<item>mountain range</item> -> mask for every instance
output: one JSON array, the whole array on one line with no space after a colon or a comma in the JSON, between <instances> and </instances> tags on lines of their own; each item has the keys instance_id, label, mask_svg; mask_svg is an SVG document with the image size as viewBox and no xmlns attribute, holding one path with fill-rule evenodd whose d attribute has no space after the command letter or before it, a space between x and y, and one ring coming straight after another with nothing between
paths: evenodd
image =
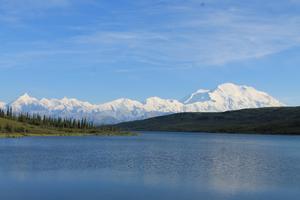
<instances>
[{"instance_id":1,"label":"mountain range","mask_svg":"<svg viewBox=\"0 0 300 200\"><path fill-rule=\"evenodd\" d=\"M164 99L157 97L153 97L147 98L144 102L123 98L102 104L92 104L88 102L81 101L74 98L52 99L43 98L39 99L30 96L26 93L14 101L7 104L0 101L0 108L12 107L14 112L27 112L33 114L37 114L73 118L85 118L98 124L113 124L121 122L144 119L169 114L185 112L220 112L232 110L237 110L247 108L280 107L285 105L265 92L259 91L252 87L230 83L224 83L211 90L200 89L184 98L180 101L171 99Z\"/></svg>"}]
</instances>

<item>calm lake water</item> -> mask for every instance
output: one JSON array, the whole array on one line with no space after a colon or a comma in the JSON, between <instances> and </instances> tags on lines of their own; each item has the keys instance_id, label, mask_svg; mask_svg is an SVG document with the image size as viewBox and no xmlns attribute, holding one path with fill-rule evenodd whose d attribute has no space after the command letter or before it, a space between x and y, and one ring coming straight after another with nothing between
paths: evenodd
<instances>
[{"instance_id":1,"label":"calm lake water","mask_svg":"<svg viewBox=\"0 0 300 200\"><path fill-rule=\"evenodd\" d=\"M28 199L33 200L57 200L61 199L80 200L118 199L127 200L137 199L144 200L153 199L157 200L180 199L188 200L211 199L273 199L299 199L300 193L300 137L289 136L234 135L191 133L170 133L152 132L133 137L36 137L16 139L0 139L0 200L11 200Z\"/></svg>"}]
</instances>

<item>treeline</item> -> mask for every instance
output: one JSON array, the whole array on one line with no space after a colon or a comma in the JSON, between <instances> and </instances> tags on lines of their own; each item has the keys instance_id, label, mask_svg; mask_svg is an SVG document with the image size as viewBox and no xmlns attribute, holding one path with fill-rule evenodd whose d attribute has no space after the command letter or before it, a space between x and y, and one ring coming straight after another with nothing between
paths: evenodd
<instances>
[{"instance_id":1,"label":"treeline","mask_svg":"<svg viewBox=\"0 0 300 200\"><path fill-rule=\"evenodd\" d=\"M96 128L93 122L89 122L86 118L83 118L79 120L70 118L52 117L44 115L35 114L23 113L17 113L19 114L14 113L12 108L8 107L6 110L0 109L0 116L1 118L5 118L17 121L30 124L49 128L53 127L56 128L60 128L81 129L94 129ZM9 126L5 128L9 129Z\"/></svg>"}]
</instances>

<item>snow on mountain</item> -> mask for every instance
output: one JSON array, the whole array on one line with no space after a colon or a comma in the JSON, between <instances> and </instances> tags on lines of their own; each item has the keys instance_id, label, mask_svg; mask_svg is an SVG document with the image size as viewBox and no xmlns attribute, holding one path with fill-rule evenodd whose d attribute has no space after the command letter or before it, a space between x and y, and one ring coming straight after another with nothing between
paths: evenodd
<instances>
[{"instance_id":1,"label":"snow on mountain","mask_svg":"<svg viewBox=\"0 0 300 200\"><path fill-rule=\"evenodd\" d=\"M158 112L171 113L182 112L183 110L183 104L176 100L164 99L162 99L158 97L151 97L145 100L147 101L145 102L144 107L147 112Z\"/></svg>"},{"instance_id":2,"label":"snow on mountain","mask_svg":"<svg viewBox=\"0 0 300 200\"><path fill-rule=\"evenodd\" d=\"M0 109L4 109L6 104L6 103L0 101Z\"/></svg>"},{"instance_id":3,"label":"snow on mountain","mask_svg":"<svg viewBox=\"0 0 300 200\"><path fill-rule=\"evenodd\" d=\"M121 98L123 99L118 99L110 102L98 105L96 105L96 109L93 111L92 118L93 121L103 123L105 124L110 123L115 123L125 121L129 121L133 119L137 119L144 118L144 113L143 104L137 101L131 100L132 99Z\"/></svg>"},{"instance_id":4,"label":"snow on mountain","mask_svg":"<svg viewBox=\"0 0 300 200\"><path fill-rule=\"evenodd\" d=\"M205 90L201 89L193 93L187 97L181 102L176 100L168 99L164 99L157 97L151 97L142 102L124 98L115 100L104 104L93 104L72 98L54 99L48 99L44 98L40 100L25 94L21 96L15 101L8 105L16 112L22 112L37 113L54 116L77 118L85 117L97 123L102 124L115 123L148 118L168 114L182 112L215 112L242 109L247 108L272 107L284 106L285 105L266 93L257 90L252 87L246 86L241 86L230 83L225 83L212 90ZM4 103L0 103L0 107L5 105Z\"/></svg>"},{"instance_id":5,"label":"snow on mountain","mask_svg":"<svg viewBox=\"0 0 300 200\"><path fill-rule=\"evenodd\" d=\"M185 101L185 111L190 112L218 112L248 108L273 107L283 106L285 105L274 98L264 92L258 91L252 87L246 86L241 86L230 83L226 83L218 86L215 90L209 91L210 90L193 93L187 101Z\"/></svg>"},{"instance_id":6,"label":"snow on mountain","mask_svg":"<svg viewBox=\"0 0 300 200\"><path fill-rule=\"evenodd\" d=\"M37 113L43 115L47 115L65 117L80 118L84 117L88 117L87 114L92 111L95 107L95 106L87 102L83 102L75 99L70 99L66 98L60 99L48 99L44 98L40 100L36 98L29 96L26 92L25 94L21 96L16 100L10 104L8 106L12 107L14 112L22 112Z\"/></svg>"},{"instance_id":7,"label":"snow on mountain","mask_svg":"<svg viewBox=\"0 0 300 200\"><path fill-rule=\"evenodd\" d=\"M25 94L19 97L19 98L9 105L10 106L12 107L14 112L38 112L43 111L43 107L41 105L40 101L37 99L33 97L30 97L26 92Z\"/></svg>"},{"instance_id":8,"label":"snow on mountain","mask_svg":"<svg viewBox=\"0 0 300 200\"><path fill-rule=\"evenodd\" d=\"M206 101L210 100L209 95L210 90L201 89L197 90L197 91L193 93L189 96L183 99L185 100L181 101L185 104L190 104L202 101Z\"/></svg>"}]
</instances>

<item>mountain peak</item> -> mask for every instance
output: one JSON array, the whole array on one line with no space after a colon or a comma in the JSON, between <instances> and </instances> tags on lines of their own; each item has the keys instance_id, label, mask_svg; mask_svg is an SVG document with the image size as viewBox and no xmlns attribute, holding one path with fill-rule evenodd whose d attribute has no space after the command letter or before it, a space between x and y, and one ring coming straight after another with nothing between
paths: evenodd
<instances>
[{"instance_id":1,"label":"mountain peak","mask_svg":"<svg viewBox=\"0 0 300 200\"><path fill-rule=\"evenodd\" d=\"M127 98L121 98L114 100L111 102L116 103L129 103L136 102L134 100Z\"/></svg>"},{"instance_id":2,"label":"mountain peak","mask_svg":"<svg viewBox=\"0 0 300 200\"><path fill-rule=\"evenodd\" d=\"M37 108L38 107L40 103L38 99L35 98L30 96L28 93L25 93L22 95L16 100L10 104L8 105L12 107L15 112L30 112L33 107Z\"/></svg>"},{"instance_id":3,"label":"mountain peak","mask_svg":"<svg viewBox=\"0 0 300 200\"><path fill-rule=\"evenodd\" d=\"M25 102L23 103L28 102L29 103L33 101L37 101L37 99L33 97L32 97L27 93L25 93L19 97L16 101L19 102Z\"/></svg>"},{"instance_id":4,"label":"mountain peak","mask_svg":"<svg viewBox=\"0 0 300 200\"><path fill-rule=\"evenodd\" d=\"M261 91L259 91L252 87L244 85L239 85L232 83L225 83L219 85L216 89L212 90L206 90L200 89L190 95L183 100L183 103L187 105L196 103L200 105L197 105L203 107L197 111L205 111L203 110L212 111L223 111L239 109L248 108L266 107L275 106L282 106L283 104L278 101L274 98L266 93ZM195 108L191 107L189 111L191 111Z\"/></svg>"},{"instance_id":5,"label":"mountain peak","mask_svg":"<svg viewBox=\"0 0 300 200\"><path fill-rule=\"evenodd\" d=\"M159 97L155 96L152 97L149 97L144 101L148 102L152 102L166 100Z\"/></svg>"},{"instance_id":6,"label":"mountain peak","mask_svg":"<svg viewBox=\"0 0 300 200\"><path fill-rule=\"evenodd\" d=\"M76 102L79 100L75 99L70 99L67 97L63 97L60 101L65 104L69 104L71 102Z\"/></svg>"},{"instance_id":7,"label":"mountain peak","mask_svg":"<svg viewBox=\"0 0 300 200\"><path fill-rule=\"evenodd\" d=\"M217 86L219 87L240 87L242 86L231 82L225 82L227 83L223 83L219 85Z\"/></svg>"},{"instance_id":8,"label":"mountain peak","mask_svg":"<svg viewBox=\"0 0 300 200\"><path fill-rule=\"evenodd\" d=\"M31 98L29 94L28 93L24 93L24 94L19 97L21 98Z\"/></svg>"},{"instance_id":9,"label":"mountain peak","mask_svg":"<svg viewBox=\"0 0 300 200\"><path fill-rule=\"evenodd\" d=\"M225 91L227 91L239 89L244 88L248 88L248 86L243 85L239 85L232 83L224 83L219 85L218 84L217 89L219 89Z\"/></svg>"},{"instance_id":10,"label":"mountain peak","mask_svg":"<svg viewBox=\"0 0 300 200\"><path fill-rule=\"evenodd\" d=\"M225 84L218 85L216 89L215 88L214 92L219 92L227 94L231 94L240 93L241 91L246 89L247 87L248 86L235 85L237 84L229 83L223 83Z\"/></svg>"}]
</instances>

